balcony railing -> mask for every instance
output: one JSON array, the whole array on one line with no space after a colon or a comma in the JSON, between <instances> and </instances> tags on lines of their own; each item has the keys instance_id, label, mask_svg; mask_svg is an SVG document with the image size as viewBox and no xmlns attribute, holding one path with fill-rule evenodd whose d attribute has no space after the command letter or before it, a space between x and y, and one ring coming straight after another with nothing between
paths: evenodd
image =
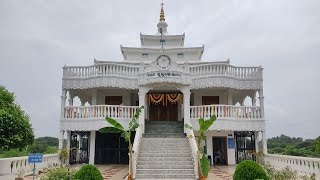
<instances>
[{"instance_id":1,"label":"balcony railing","mask_svg":"<svg viewBox=\"0 0 320 180\"><path fill-rule=\"evenodd\" d=\"M66 106L64 109L64 119L103 119L107 116L112 118L131 119L137 110L138 106L129 106L109 105L97 105L93 106Z\"/></svg>"},{"instance_id":2,"label":"balcony railing","mask_svg":"<svg viewBox=\"0 0 320 180\"><path fill-rule=\"evenodd\" d=\"M194 65L190 65L190 75L197 76L226 76L238 78L262 78L262 68L258 67L237 67L227 64L226 64L206 63L204 64Z\"/></svg>"},{"instance_id":3,"label":"balcony railing","mask_svg":"<svg viewBox=\"0 0 320 180\"><path fill-rule=\"evenodd\" d=\"M261 114L261 108L258 106L241 106L221 105L204 105L202 106L191 106L190 109L190 116L191 118L195 118L197 119L201 117L205 118L209 118L214 115L216 115L218 119L262 119Z\"/></svg>"},{"instance_id":4,"label":"balcony railing","mask_svg":"<svg viewBox=\"0 0 320 180\"><path fill-rule=\"evenodd\" d=\"M138 66L134 64L116 63L105 63L103 64L96 64L92 66L73 66L63 67L63 77L66 78L86 78L100 76L127 76L125 77L137 76L138 74L139 67Z\"/></svg>"},{"instance_id":5,"label":"balcony railing","mask_svg":"<svg viewBox=\"0 0 320 180\"><path fill-rule=\"evenodd\" d=\"M139 69L139 63L117 62L107 62L100 64L95 64L91 66L67 66L63 67L63 78L85 78L101 76L115 76L138 77ZM207 62L205 63L190 64L189 68L191 77L214 76L225 76L239 78L262 78L262 67L239 67L233 66L229 64L217 63L211 63Z\"/></svg>"},{"instance_id":6,"label":"balcony railing","mask_svg":"<svg viewBox=\"0 0 320 180\"><path fill-rule=\"evenodd\" d=\"M297 171L298 174L303 175L310 175L314 173L316 175L316 179L320 178L320 158L314 158L304 157L292 156L282 155L272 154L268 154L262 157L265 163L278 170L284 169L284 168L288 167L292 169L293 171Z\"/></svg>"}]
</instances>

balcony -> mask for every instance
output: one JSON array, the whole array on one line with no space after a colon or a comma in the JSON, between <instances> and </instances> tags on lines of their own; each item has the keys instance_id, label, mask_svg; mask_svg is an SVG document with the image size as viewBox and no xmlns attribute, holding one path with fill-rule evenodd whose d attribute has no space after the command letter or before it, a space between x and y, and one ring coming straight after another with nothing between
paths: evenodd
<instances>
[{"instance_id":1,"label":"balcony","mask_svg":"<svg viewBox=\"0 0 320 180\"><path fill-rule=\"evenodd\" d=\"M167 70L160 70L157 68L155 63L148 64L121 62L109 62L97 63L91 66L67 66L63 67L63 87L67 89L79 89L101 87L117 87L131 89L137 89L139 85L142 85L150 83L158 83L156 81L164 81L162 76L156 75L159 73L174 73L175 77L166 77L166 80L173 79L173 82L186 83L193 89L212 87L226 87L238 89L262 89L262 67L238 67L230 65L227 61L225 62L213 62L191 63L177 64L174 61L171 68ZM156 76L149 77L154 72Z\"/></svg>"},{"instance_id":2,"label":"balcony","mask_svg":"<svg viewBox=\"0 0 320 180\"><path fill-rule=\"evenodd\" d=\"M97 105L93 106L68 106L64 107L64 111L63 118L61 121L60 125L62 129L68 130L89 131L94 130L98 130L103 127L109 126L109 124L105 121L105 117L110 117L116 119L126 128L127 128L130 121L137 110L139 106L129 106L107 105Z\"/></svg>"},{"instance_id":3,"label":"balcony","mask_svg":"<svg viewBox=\"0 0 320 180\"><path fill-rule=\"evenodd\" d=\"M261 108L258 106L242 106L220 105L208 105L204 106L190 106L190 113L191 123L195 129L199 129L197 120L201 117L208 119L213 115L217 115L217 120L210 130L227 130L240 131L244 130L249 131L259 131L265 128L265 123L261 113ZM137 110L139 106L129 106L107 105L97 105L93 106L68 106L64 107L63 117L61 121L61 128L67 130L76 130L85 131L98 130L103 127L108 126L108 123L104 120L106 116L116 119L127 128L130 121Z\"/></svg>"},{"instance_id":4,"label":"balcony","mask_svg":"<svg viewBox=\"0 0 320 180\"><path fill-rule=\"evenodd\" d=\"M205 119L209 119L211 116L216 115L217 119L213 126L211 126L210 130L218 130L218 131L222 130L243 131L259 131L265 128L265 124L264 119L262 116L261 109L259 106L243 106L221 105L206 105L202 106L190 106L190 116L192 125L195 129L199 129L198 123L198 119L202 117Z\"/></svg>"}]
</instances>

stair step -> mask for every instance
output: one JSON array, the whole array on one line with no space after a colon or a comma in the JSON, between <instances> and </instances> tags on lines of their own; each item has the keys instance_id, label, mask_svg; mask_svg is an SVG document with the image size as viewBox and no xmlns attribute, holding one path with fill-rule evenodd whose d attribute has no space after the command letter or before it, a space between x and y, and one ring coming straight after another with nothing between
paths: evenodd
<instances>
[{"instance_id":1,"label":"stair step","mask_svg":"<svg viewBox=\"0 0 320 180\"><path fill-rule=\"evenodd\" d=\"M144 136L142 137L151 138L180 138L178 137L182 138L185 137L185 134L179 133L168 133L164 134L154 133L146 133L142 135Z\"/></svg>"},{"instance_id":2,"label":"stair step","mask_svg":"<svg viewBox=\"0 0 320 180\"><path fill-rule=\"evenodd\" d=\"M189 157L192 155L189 153L139 153L138 157Z\"/></svg>"},{"instance_id":3,"label":"stair step","mask_svg":"<svg viewBox=\"0 0 320 180\"><path fill-rule=\"evenodd\" d=\"M138 165L146 165L150 166L154 165L154 166L158 165L156 166L167 165L169 166L174 165L178 166L183 165L192 165L193 167L193 161L138 161Z\"/></svg>"},{"instance_id":4,"label":"stair step","mask_svg":"<svg viewBox=\"0 0 320 180\"><path fill-rule=\"evenodd\" d=\"M138 163L137 168L137 170L144 169L189 169L194 170L194 168L193 164L189 165L175 165L177 164L173 165L139 165Z\"/></svg>"},{"instance_id":5,"label":"stair step","mask_svg":"<svg viewBox=\"0 0 320 180\"><path fill-rule=\"evenodd\" d=\"M144 174L143 175L137 174L136 177L137 180L148 180L152 179L154 180L158 179L175 180L181 180L179 179L188 180L193 180L195 179L195 175L193 174L154 174L150 175Z\"/></svg>"},{"instance_id":6,"label":"stair step","mask_svg":"<svg viewBox=\"0 0 320 180\"><path fill-rule=\"evenodd\" d=\"M157 154L161 153L165 154L176 153L186 153L190 154L192 153L191 150L187 149L178 149L180 150L174 149L169 150L165 149L161 150L162 149L141 149L139 150L139 154L142 153L140 154L148 153L152 153Z\"/></svg>"},{"instance_id":7,"label":"stair step","mask_svg":"<svg viewBox=\"0 0 320 180\"><path fill-rule=\"evenodd\" d=\"M193 163L193 158L190 156L188 157L138 157L138 161L192 161Z\"/></svg>"},{"instance_id":8,"label":"stair step","mask_svg":"<svg viewBox=\"0 0 320 180\"><path fill-rule=\"evenodd\" d=\"M137 174L151 174L149 175L157 174L161 174L165 175L172 174L192 174L194 173L194 169L148 169L138 170L137 168Z\"/></svg>"}]
</instances>

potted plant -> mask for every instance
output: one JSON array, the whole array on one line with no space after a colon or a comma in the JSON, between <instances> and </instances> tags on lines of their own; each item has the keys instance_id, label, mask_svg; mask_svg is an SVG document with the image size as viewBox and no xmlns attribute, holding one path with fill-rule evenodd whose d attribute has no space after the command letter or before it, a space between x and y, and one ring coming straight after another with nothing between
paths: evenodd
<instances>
[{"instance_id":1,"label":"potted plant","mask_svg":"<svg viewBox=\"0 0 320 180\"><path fill-rule=\"evenodd\" d=\"M198 164L199 178L200 180L204 180L207 178L209 171L210 165L208 160L204 152L204 147L201 142L204 140L205 140L205 132L212 126L216 119L216 116L214 115L209 118L211 119L204 120L204 118L200 118L198 121L199 125L199 136L196 140L198 148L197 156L198 158ZM190 124L186 123L185 126L185 128L192 130L194 130L192 126ZM193 138L195 137L189 136L189 138Z\"/></svg>"},{"instance_id":2,"label":"potted plant","mask_svg":"<svg viewBox=\"0 0 320 180\"><path fill-rule=\"evenodd\" d=\"M131 180L133 176L132 159L132 150L131 133L137 129L140 125L138 122L138 119L143 108L143 106L142 106L137 109L137 110L129 123L128 131L116 120L109 117L105 117L106 121L112 125L112 127L105 127L100 129L99 131L103 133L121 133L121 138L122 136L125 140L125 141L129 143L128 150L129 148L129 171L128 180Z\"/></svg>"}]
</instances>

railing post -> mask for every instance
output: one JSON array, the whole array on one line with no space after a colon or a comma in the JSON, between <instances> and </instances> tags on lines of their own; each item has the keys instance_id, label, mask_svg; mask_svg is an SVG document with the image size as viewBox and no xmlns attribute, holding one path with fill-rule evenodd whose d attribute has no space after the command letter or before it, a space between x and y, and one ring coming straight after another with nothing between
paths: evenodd
<instances>
[{"instance_id":1,"label":"railing post","mask_svg":"<svg viewBox=\"0 0 320 180\"><path fill-rule=\"evenodd\" d=\"M190 120L190 94L191 96L190 87L188 86L184 86L186 87L181 88L181 92L183 93L183 97L184 111L184 124L189 123L189 124L191 123ZM187 129L184 129L184 132L186 133ZM200 113L199 111L198 113Z\"/></svg>"},{"instance_id":2,"label":"railing post","mask_svg":"<svg viewBox=\"0 0 320 180\"><path fill-rule=\"evenodd\" d=\"M261 111L260 115L261 113L261 118L264 118L264 102L263 89L260 89L259 92L259 98Z\"/></svg>"},{"instance_id":3,"label":"railing post","mask_svg":"<svg viewBox=\"0 0 320 180\"><path fill-rule=\"evenodd\" d=\"M94 162L95 156L95 143L96 135L96 131L92 130L94 131L91 131L90 136L90 143L89 158L89 164L90 164L94 165L95 161Z\"/></svg>"},{"instance_id":4,"label":"railing post","mask_svg":"<svg viewBox=\"0 0 320 180\"><path fill-rule=\"evenodd\" d=\"M143 106L144 108L146 105L146 94L149 90L148 88L144 87L140 87L139 90L139 94L138 92L139 98L139 107ZM145 131L145 109L142 109L139 119L139 123L141 128L141 133L144 133Z\"/></svg>"},{"instance_id":5,"label":"railing post","mask_svg":"<svg viewBox=\"0 0 320 180\"><path fill-rule=\"evenodd\" d=\"M65 117L64 118L65 114L65 110L66 96L66 90L64 89L62 90L61 101L61 113L60 120L64 119Z\"/></svg>"}]
</instances>

